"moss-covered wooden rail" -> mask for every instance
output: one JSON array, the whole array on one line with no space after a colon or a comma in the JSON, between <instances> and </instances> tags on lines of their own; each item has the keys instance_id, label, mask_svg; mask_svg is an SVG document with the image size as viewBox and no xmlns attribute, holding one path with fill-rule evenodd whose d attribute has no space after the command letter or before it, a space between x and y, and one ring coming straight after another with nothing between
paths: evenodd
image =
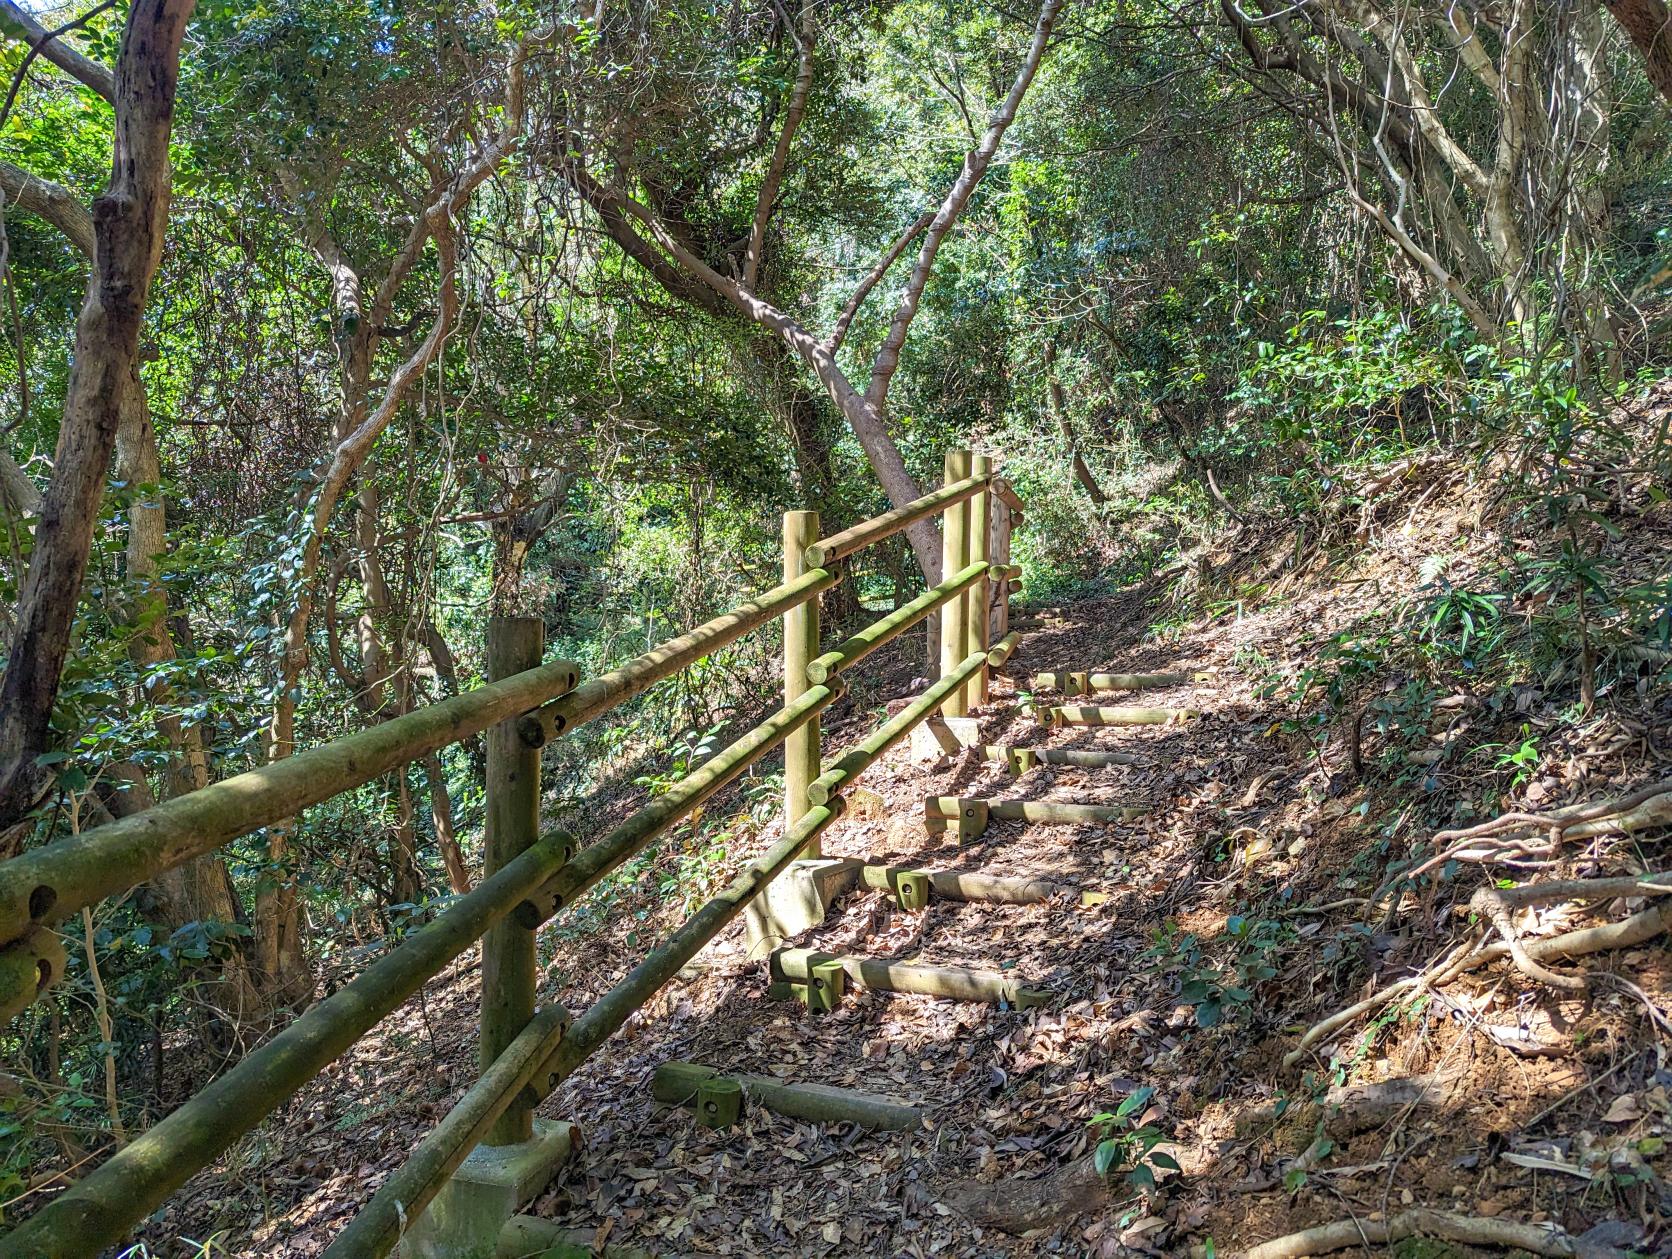
<instances>
[{"instance_id":1,"label":"moss-covered wooden rail","mask_svg":"<svg viewBox=\"0 0 1672 1259\"><path fill-rule=\"evenodd\" d=\"M0 1259L88 1258L120 1242L191 1176L209 1164L480 939L482 943L482 1075L330 1246L329 1259L386 1255L415 1230L430 1229L422 1245L438 1253L488 1252L527 1189L526 1168L505 1179L514 1160L571 1149L570 1133L536 1129L533 1109L798 858L818 855L819 836L844 810L843 792L876 757L936 711L960 714L984 696L988 669L1008 659L1018 640L1006 627L1009 542L1020 505L986 457L950 451L942 489L821 541L815 513L786 513L783 583L598 677L582 681L574 661L544 661L540 622L496 616L487 633L488 683L476 689L0 864L0 1017L23 1010L62 975L64 954L51 926L90 905L448 746L485 732L487 821L483 878L475 888L0 1239ZM784 624L784 705L628 819L592 840L540 828L540 749L729 643L776 620ZM786 789L782 835L583 1014L536 1002L535 932L780 744L786 749ZM944 518L943 581L821 655L818 598L840 580L830 565L937 513ZM841 673L939 609L942 678L857 747L821 772L820 714L843 694ZM490 1183L503 1190L485 1219L447 1198ZM989 985L1000 999L1038 999L995 977ZM888 982L882 964L854 963L861 981ZM927 972L918 967L897 978L908 986ZM475 1230L462 1242L446 1228Z\"/></svg>"}]
</instances>

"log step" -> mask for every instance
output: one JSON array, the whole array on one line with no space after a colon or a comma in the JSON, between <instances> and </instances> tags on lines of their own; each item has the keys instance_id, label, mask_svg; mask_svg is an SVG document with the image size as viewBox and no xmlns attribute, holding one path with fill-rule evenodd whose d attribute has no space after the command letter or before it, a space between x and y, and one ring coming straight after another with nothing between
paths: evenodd
<instances>
[{"instance_id":1,"label":"log step","mask_svg":"<svg viewBox=\"0 0 1672 1259\"><path fill-rule=\"evenodd\" d=\"M983 971L957 966L917 964L853 955L834 956L805 948L775 950L770 959L772 986L770 996L788 996L793 985L806 983L814 968L823 963L837 962L851 984L868 989L927 995L962 1001L1004 1003L1021 1010L1044 1004L1055 994L1025 985L1018 977L1002 972Z\"/></svg>"},{"instance_id":2,"label":"log step","mask_svg":"<svg viewBox=\"0 0 1672 1259\"><path fill-rule=\"evenodd\" d=\"M861 881L864 886L888 893L899 900L901 887L910 887L912 875L926 879L931 897L949 901L1017 905L1043 903L1059 895L1075 894L1073 887L1043 878L994 876L976 873L922 870L910 867L868 864L861 867ZM1082 892L1078 894L1082 908L1100 905L1108 899L1106 893Z\"/></svg>"},{"instance_id":3,"label":"log step","mask_svg":"<svg viewBox=\"0 0 1672 1259\"><path fill-rule=\"evenodd\" d=\"M1135 820L1148 815L1149 809L1138 806L1111 806L1024 800L990 800L972 797L932 797L925 797L925 827L929 834L942 834L953 830L962 840L983 834L992 819L1043 824L1078 825L1106 825Z\"/></svg>"},{"instance_id":4,"label":"log step","mask_svg":"<svg viewBox=\"0 0 1672 1259\"><path fill-rule=\"evenodd\" d=\"M735 1081L747 1103L780 1115L815 1122L851 1122L868 1129L909 1132L922 1126L923 1112L918 1108L855 1090L816 1084L789 1084L769 1077L725 1071L697 1063L670 1061L659 1066L653 1074L652 1093L659 1103L690 1108L698 1105L702 1090L721 1080Z\"/></svg>"},{"instance_id":5,"label":"log step","mask_svg":"<svg viewBox=\"0 0 1672 1259\"><path fill-rule=\"evenodd\" d=\"M983 745L980 750L982 760L1005 765L1012 774L1019 775L1039 764L1098 768L1146 764L1146 759L1136 754L1075 749L1016 747L1005 745Z\"/></svg>"},{"instance_id":6,"label":"log step","mask_svg":"<svg viewBox=\"0 0 1672 1259\"><path fill-rule=\"evenodd\" d=\"M1170 672L1150 674L1136 674L1083 671L1049 671L1034 674L1031 681L1034 690L1054 690L1069 695L1085 695L1101 691L1134 691L1165 688L1210 680L1212 675L1205 672Z\"/></svg>"},{"instance_id":7,"label":"log step","mask_svg":"<svg viewBox=\"0 0 1672 1259\"><path fill-rule=\"evenodd\" d=\"M1068 705L1046 709L1047 725L1058 728L1065 726L1132 726L1181 723L1199 718L1200 710Z\"/></svg>"}]
</instances>

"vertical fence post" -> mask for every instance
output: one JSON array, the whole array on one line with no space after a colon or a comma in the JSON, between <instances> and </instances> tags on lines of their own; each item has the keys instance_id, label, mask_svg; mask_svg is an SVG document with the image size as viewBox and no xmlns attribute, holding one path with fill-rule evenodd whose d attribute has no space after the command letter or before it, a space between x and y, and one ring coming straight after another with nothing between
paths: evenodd
<instances>
[{"instance_id":1,"label":"vertical fence post","mask_svg":"<svg viewBox=\"0 0 1672 1259\"><path fill-rule=\"evenodd\" d=\"M784 655L784 703L792 703L808 689L807 666L819 653L820 630L819 601L817 597L785 612L783 619ZM817 717L789 735L785 742L785 792L784 825L786 831L808 811L807 789L819 774L821 755L819 722ZM803 553L819 539L819 513L811 511L793 511L783 514L783 575L786 582L799 578L807 571ZM818 858L823 850L816 836L801 853L803 858Z\"/></svg>"},{"instance_id":2,"label":"vertical fence post","mask_svg":"<svg viewBox=\"0 0 1672 1259\"><path fill-rule=\"evenodd\" d=\"M1005 499L995 494L991 501L991 526L989 552L993 563L1009 567L1011 560L1011 508ZM990 641L999 642L1009 634L1009 611L1010 597L1009 580L1003 580L993 584Z\"/></svg>"},{"instance_id":3,"label":"vertical fence post","mask_svg":"<svg viewBox=\"0 0 1672 1259\"><path fill-rule=\"evenodd\" d=\"M539 832L541 752L523 743L514 717L489 729L486 736L486 829L484 849L484 874L489 877L536 841ZM520 926L508 916L483 936L481 973L480 1060L484 1072L507 1047L534 1014L536 970L535 932ZM494 615L489 621L487 643L487 677L495 682L541 664L545 630L540 619ZM528 1142L533 1136L532 1107L513 1101L488 1132L484 1143L499 1146Z\"/></svg>"},{"instance_id":4,"label":"vertical fence post","mask_svg":"<svg viewBox=\"0 0 1672 1259\"><path fill-rule=\"evenodd\" d=\"M954 671L968 653L967 613L969 605L965 598L955 598L943 605L941 621L940 674L943 678ZM945 508L943 528L942 579L948 579L968 565L970 501L966 499ZM971 455L969 451L951 450L944 455L944 482L950 484L967 479L971 474ZM961 717L967 713L967 691L962 687L945 701L940 710L944 717Z\"/></svg>"},{"instance_id":5,"label":"vertical fence post","mask_svg":"<svg viewBox=\"0 0 1672 1259\"><path fill-rule=\"evenodd\" d=\"M965 656L988 648L988 609L990 580L984 576L967 590L966 639ZM968 551L966 563L987 562L990 554L990 507L995 498L990 487L969 500ZM986 703L988 696L988 670L984 664L966 685L966 702L970 708ZM972 475L991 477L994 461L987 455L975 455L972 460Z\"/></svg>"}]
</instances>

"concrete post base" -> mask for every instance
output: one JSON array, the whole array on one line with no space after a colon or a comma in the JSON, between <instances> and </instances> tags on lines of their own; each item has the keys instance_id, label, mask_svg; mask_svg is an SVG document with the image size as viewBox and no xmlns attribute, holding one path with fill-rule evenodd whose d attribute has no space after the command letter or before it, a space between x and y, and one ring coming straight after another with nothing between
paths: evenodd
<instances>
[{"instance_id":1,"label":"concrete post base","mask_svg":"<svg viewBox=\"0 0 1672 1259\"><path fill-rule=\"evenodd\" d=\"M420 1216L409 1222L397 1253L403 1259L493 1259L499 1235L511 1218L546 1187L558 1166L571 1154L575 1144L575 1129L568 1123L536 1119L533 1140L509 1146L477 1146Z\"/></svg>"},{"instance_id":2,"label":"concrete post base","mask_svg":"<svg viewBox=\"0 0 1672 1259\"><path fill-rule=\"evenodd\" d=\"M862 862L852 859L821 858L796 861L768 885L765 891L748 904L745 909L748 955L752 959L763 958L790 938L824 922L833 903L857 883Z\"/></svg>"},{"instance_id":3,"label":"concrete post base","mask_svg":"<svg viewBox=\"0 0 1672 1259\"><path fill-rule=\"evenodd\" d=\"M912 729L911 737L911 755L917 761L928 761L944 756L956 756L966 749L980 744L979 719L972 717L947 717L936 715L928 718Z\"/></svg>"}]
</instances>

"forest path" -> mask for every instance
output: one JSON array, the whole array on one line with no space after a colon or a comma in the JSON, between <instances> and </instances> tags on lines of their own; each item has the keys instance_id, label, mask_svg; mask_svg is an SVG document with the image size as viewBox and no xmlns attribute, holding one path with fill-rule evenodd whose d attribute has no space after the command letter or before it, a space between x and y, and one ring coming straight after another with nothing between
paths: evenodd
<instances>
[{"instance_id":1,"label":"forest path","mask_svg":"<svg viewBox=\"0 0 1672 1259\"><path fill-rule=\"evenodd\" d=\"M1249 1080L1274 1066L1261 1044L1269 1017L1208 1042L1193 1008L1178 1001L1181 980L1170 950L1151 956L1159 939L1223 934L1236 889L1221 839L1229 817L1258 824L1309 770L1264 736L1271 716L1246 704L1247 686L1231 680L1232 642L1165 642L1148 633L1152 614L1142 589L1106 602L1072 605L1029 632L977 715L983 744L1129 752L1135 763L1098 768L1040 764L1018 777L972 752L922 765L902 744L867 774L847 816L825 836L825 854L919 869L1054 880L1072 891L1047 903L1016 905L931 900L923 912L901 911L887 893L860 889L837 903L825 925L792 943L824 952L1002 972L1053 995L1035 1010L852 988L833 1012L813 1017L794 1001L767 1001L764 964L745 958L741 929L724 938L703 958L709 969L644 1009L634 1039L596 1061L572 1083L561 1113L586 1117L586 1147L534 1212L656 1254L867 1254L1120 1253L1121 1219L1140 1229L1129 1241L1174 1254L1182 1236L1205 1233L1206 1198L1151 1218L1122 1178L1112 1199L1087 1179L1047 1182L1046 1201L1022 1204L967 1190L973 1178L1038 1176L1083 1164L1098 1138L1087 1122L1143 1087L1156 1093L1133 1117L1181 1139L1159 1148L1198 1175L1207 1144L1181 1132L1214 1098L1269 1092ZM924 1130L900 1135L800 1123L753 1109L736 1128L710 1131L649 1099L650 1072L670 1058L803 1083L849 1087L924 1107ZM1193 680L1162 689L1078 701L1201 710L1202 718L1156 726L1050 728L1041 718L1058 696L1039 695L1037 717L1025 702L1033 673L1057 668L1186 673ZM994 820L978 839L926 832L923 800L934 795L1145 807L1138 821L1088 826ZM1082 909L1076 891L1106 893L1104 903ZM1074 1215L1105 1204L1088 1229Z\"/></svg>"}]
</instances>

